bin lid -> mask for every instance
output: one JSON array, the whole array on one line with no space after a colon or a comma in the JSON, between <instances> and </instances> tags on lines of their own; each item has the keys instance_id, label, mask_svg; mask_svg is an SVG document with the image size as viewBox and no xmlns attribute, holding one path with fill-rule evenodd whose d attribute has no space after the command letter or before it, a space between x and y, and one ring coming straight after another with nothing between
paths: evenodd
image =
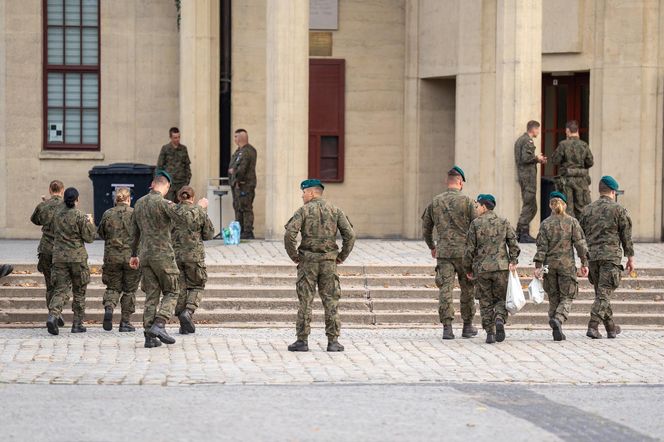
<instances>
[{"instance_id":1,"label":"bin lid","mask_svg":"<svg viewBox=\"0 0 664 442\"><path fill-rule=\"evenodd\" d=\"M109 165L98 165L93 167L89 172L89 176L100 175L114 175L118 174L131 175L150 175L153 173L155 166L136 163L114 163Z\"/></svg>"}]
</instances>

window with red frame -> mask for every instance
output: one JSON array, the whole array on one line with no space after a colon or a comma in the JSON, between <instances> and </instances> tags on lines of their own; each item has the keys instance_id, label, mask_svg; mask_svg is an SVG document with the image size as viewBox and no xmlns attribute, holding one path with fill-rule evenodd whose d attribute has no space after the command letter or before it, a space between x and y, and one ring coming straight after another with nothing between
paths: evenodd
<instances>
[{"instance_id":1,"label":"window with red frame","mask_svg":"<svg viewBox=\"0 0 664 442\"><path fill-rule=\"evenodd\" d=\"M100 100L99 35L99 0L43 0L44 45L43 55L44 113L44 149L67 150L99 150L99 106Z\"/></svg>"}]
</instances>

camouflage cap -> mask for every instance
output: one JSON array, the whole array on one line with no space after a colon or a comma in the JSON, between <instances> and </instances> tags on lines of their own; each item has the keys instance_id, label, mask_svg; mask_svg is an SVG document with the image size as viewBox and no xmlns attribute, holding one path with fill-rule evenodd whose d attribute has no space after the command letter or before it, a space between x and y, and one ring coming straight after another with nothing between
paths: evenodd
<instances>
[{"instance_id":1,"label":"camouflage cap","mask_svg":"<svg viewBox=\"0 0 664 442\"><path fill-rule=\"evenodd\" d=\"M479 194L477 198L477 202L481 204L486 206L487 208L491 209L495 208L496 205L496 201L494 196L490 194Z\"/></svg>"},{"instance_id":2,"label":"camouflage cap","mask_svg":"<svg viewBox=\"0 0 664 442\"><path fill-rule=\"evenodd\" d=\"M603 176L600 181L612 190L616 191L619 190L619 184L613 177L609 176Z\"/></svg>"},{"instance_id":3,"label":"camouflage cap","mask_svg":"<svg viewBox=\"0 0 664 442\"><path fill-rule=\"evenodd\" d=\"M164 177L168 180L169 184L172 184L172 177L166 170L160 169L155 172L155 177L163 176Z\"/></svg>"},{"instance_id":4,"label":"camouflage cap","mask_svg":"<svg viewBox=\"0 0 664 442\"><path fill-rule=\"evenodd\" d=\"M319 187L324 190L324 186L322 182L318 179L308 179L303 181L302 180L301 186L300 184L301 190L306 190L304 189L315 187Z\"/></svg>"},{"instance_id":5,"label":"camouflage cap","mask_svg":"<svg viewBox=\"0 0 664 442\"><path fill-rule=\"evenodd\" d=\"M461 176L461 177L464 182L466 181L464 172L460 167L455 165L453 168L448 171L448 176Z\"/></svg>"},{"instance_id":6,"label":"camouflage cap","mask_svg":"<svg viewBox=\"0 0 664 442\"><path fill-rule=\"evenodd\" d=\"M562 193L558 191L555 191L550 193L550 199L558 198L567 203L567 197Z\"/></svg>"}]
</instances>

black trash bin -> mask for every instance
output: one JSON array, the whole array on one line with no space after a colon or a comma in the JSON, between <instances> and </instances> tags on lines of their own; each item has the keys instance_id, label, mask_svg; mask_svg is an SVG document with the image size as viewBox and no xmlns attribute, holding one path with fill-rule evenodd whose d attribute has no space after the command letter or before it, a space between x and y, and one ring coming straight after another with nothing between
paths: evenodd
<instances>
[{"instance_id":1,"label":"black trash bin","mask_svg":"<svg viewBox=\"0 0 664 442\"><path fill-rule=\"evenodd\" d=\"M549 206L550 197L550 193L555 190L555 186L553 178L541 177L541 196L540 200L541 214L541 221L542 221L549 217L551 213L551 210Z\"/></svg>"},{"instance_id":2,"label":"black trash bin","mask_svg":"<svg viewBox=\"0 0 664 442\"><path fill-rule=\"evenodd\" d=\"M113 163L115 164L94 166L89 172L89 176L93 184L94 206L94 212L95 224L98 225L104 212L114 206L115 192L117 188L124 187L128 187L131 192L131 206L134 206L136 200L147 194L154 174L155 166L131 163Z\"/></svg>"}]
</instances>

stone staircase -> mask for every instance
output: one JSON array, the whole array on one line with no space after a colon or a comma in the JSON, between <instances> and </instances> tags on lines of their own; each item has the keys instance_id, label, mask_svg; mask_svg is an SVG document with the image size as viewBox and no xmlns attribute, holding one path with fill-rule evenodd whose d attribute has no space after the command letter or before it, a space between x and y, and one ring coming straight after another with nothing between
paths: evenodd
<instances>
[{"instance_id":1,"label":"stone staircase","mask_svg":"<svg viewBox=\"0 0 664 442\"><path fill-rule=\"evenodd\" d=\"M437 306L438 292L433 281L433 266L340 266L343 295L340 307L343 324L362 326L385 325L434 325L438 323ZM274 265L215 265L208 267L209 279L201 307L195 315L198 323L237 325L292 325L296 319L297 297L295 291L296 270L294 266ZM637 278L624 278L612 304L617 323L629 326L664 326L664 269L639 270ZM46 318L43 279L34 266L17 266L16 272L0 281L0 324L43 324ZM574 303L568 325L584 327L587 323L595 294L587 280L580 280L580 292ZM93 273L87 294L87 323L100 322L103 313L102 298L104 290L97 266L91 266ZM529 303L517 314L510 317L509 323L520 327L547 326L547 301L539 305ZM138 290L137 309L132 321L141 324L143 293ZM519 269L522 285L526 287L533 272L532 268ZM322 305L317 298L314 305L314 320L320 326L322 319ZM71 313L69 305L64 312L66 322L71 322ZM479 324L479 310L475 322ZM454 297L458 300L458 288Z\"/></svg>"}]
</instances>

